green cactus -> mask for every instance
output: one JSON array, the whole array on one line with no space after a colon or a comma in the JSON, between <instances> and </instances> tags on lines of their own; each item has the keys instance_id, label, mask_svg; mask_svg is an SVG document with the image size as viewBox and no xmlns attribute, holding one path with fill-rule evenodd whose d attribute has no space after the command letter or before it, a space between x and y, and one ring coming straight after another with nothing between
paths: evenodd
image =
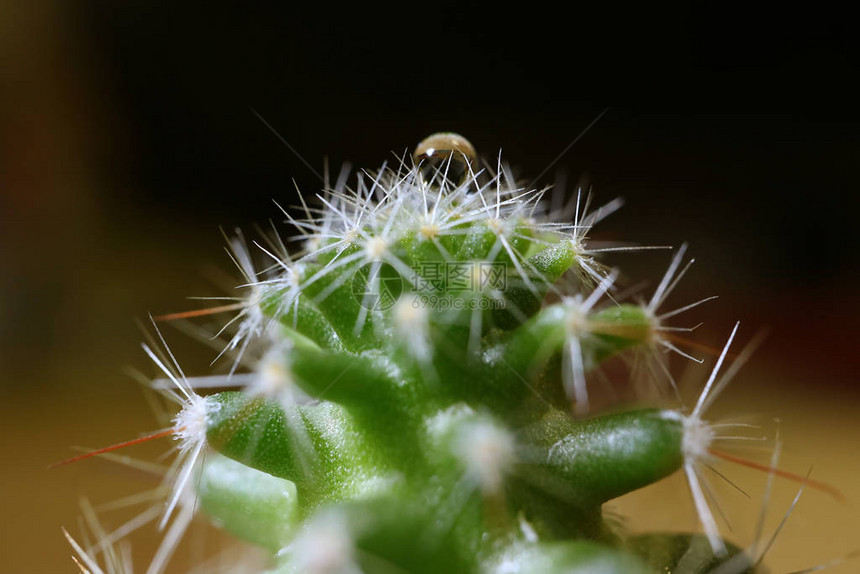
<instances>
[{"instance_id":1,"label":"green cactus","mask_svg":"<svg viewBox=\"0 0 860 574\"><path fill-rule=\"evenodd\" d=\"M194 378L185 378L172 356L146 350L172 381L169 392L182 406L172 429L181 455L172 472L162 527L171 526L150 571L160 571L196 508L233 535L271 553L271 573L600 573L754 571L752 560L720 537L698 477L699 464L713 458L710 447L718 432L702 416L732 373L718 379L734 330L692 411L647 408L596 414L589 403L588 373L618 354L639 353L663 375L662 349L680 352L666 335L674 329L664 322L699 302L668 312L658 310L687 269L681 248L649 301L639 304L618 303L611 297L616 274L598 262L586 239L591 227L619 206L618 201L591 211L588 199L577 195L569 211L545 209L541 190L518 189L504 166L479 171L472 146L455 134L436 134L420 145L413 160L360 177L354 189L340 183L318 196L319 207L305 207L298 219L284 212L301 235L302 247L290 253L278 241L263 249L271 265L258 273L242 241L233 240L234 257L246 277L247 297L229 308L238 311L226 350L236 373L218 380L239 389L200 396ZM671 533L624 538L603 519L602 504L681 470L686 473L705 535ZM674 384L667 375L659 384L663 395L671 395Z\"/></svg>"}]
</instances>

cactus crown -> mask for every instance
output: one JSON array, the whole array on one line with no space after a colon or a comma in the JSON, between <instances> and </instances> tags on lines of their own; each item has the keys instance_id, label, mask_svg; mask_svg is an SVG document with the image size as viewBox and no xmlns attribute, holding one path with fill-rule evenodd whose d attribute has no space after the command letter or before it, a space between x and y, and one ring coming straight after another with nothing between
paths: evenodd
<instances>
[{"instance_id":1,"label":"cactus crown","mask_svg":"<svg viewBox=\"0 0 860 574\"><path fill-rule=\"evenodd\" d=\"M697 406L690 414L655 408L600 414L591 412L587 374L615 355L638 352L651 363L663 395L673 388L661 349L679 352L666 321L702 301L667 312L659 310L689 266L680 248L650 300L638 304L618 303L613 294L617 274L600 263L587 238L593 226L620 206L619 200L592 210L590 197L577 194L566 206L548 207L544 190L520 189L503 163L481 168L471 143L456 134L434 134L392 168L360 173L354 188L342 177L313 201L302 201L300 217L283 210L300 235L301 248L288 250L278 239L261 248L269 264L256 268L241 236L230 241L234 258L245 277L243 300L223 308L238 311L227 327L231 335L223 353L232 359L231 373L215 383L240 388L199 397L194 388L212 380L186 379L172 358L148 352L172 381L170 391L183 407L174 424L183 460L170 475L172 490L162 524L172 524L151 571L160 571L197 504L224 529L271 552L273 573L431 573L706 572L720 564L732 564L730 572L748 571L752 565L719 535L696 476L716 431L701 418L718 386L716 367ZM600 507L607 501L681 470L686 471L706 536L679 533L624 538L604 521Z\"/></svg>"}]
</instances>

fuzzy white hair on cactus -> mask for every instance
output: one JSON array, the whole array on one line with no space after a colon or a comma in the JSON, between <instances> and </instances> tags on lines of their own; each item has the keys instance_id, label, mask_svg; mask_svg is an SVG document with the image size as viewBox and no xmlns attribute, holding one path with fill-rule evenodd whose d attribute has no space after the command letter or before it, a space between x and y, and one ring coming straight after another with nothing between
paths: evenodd
<instances>
[{"instance_id":1,"label":"fuzzy white hair on cactus","mask_svg":"<svg viewBox=\"0 0 860 574\"><path fill-rule=\"evenodd\" d=\"M399 336L404 338L407 350L415 360L424 365L431 359L433 351L430 335L429 313L419 295L410 293L402 296L398 299L393 312L395 328Z\"/></svg>"},{"instance_id":2,"label":"fuzzy white hair on cactus","mask_svg":"<svg viewBox=\"0 0 860 574\"><path fill-rule=\"evenodd\" d=\"M585 373L587 366L582 353L581 342L583 338L589 336L589 323L586 317L603 295L609 291L617 277L617 272L613 272L601 278L600 282L593 292L585 299L579 294L564 299L563 303L565 307L565 343L563 349L563 384L569 398L575 401L574 408L578 414L586 414L589 410L589 400Z\"/></svg>"},{"instance_id":3,"label":"fuzzy white hair on cactus","mask_svg":"<svg viewBox=\"0 0 860 574\"><path fill-rule=\"evenodd\" d=\"M179 404L182 408L173 420L172 434L178 445L178 455L167 478L172 482L171 490L158 528L163 529L169 521L197 465L198 460L206 444L207 420L210 414L210 409L218 408L217 404L199 395L191 388L174 357L165 343L165 348L177 373L167 366L148 345L143 345L144 351L163 373L174 384L174 388L166 391L167 396ZM159 337L163 341L160 332L156 329Z\"/></svg>"},{"instance_id":4,"label":"fuzzy white hair on cactus","mask_svg":"<svg viewBox=\"0 0 860 574\"><path fill-rule=\"evenodd\" d=\"M711 425L702 418L706 409L711 403L728 384L753 348L749 346L720 380L716 379L737 332L739 321L734 327L712 370L692 412L688 415L678 412L667 411L667 415L676 415L682 422L683 427L682 450L684 458L684 471L695 507L706 536L715 555L723 557L728 552L708 503L707 493L707 482L700 470L701 464L707 464L715 460L711 450L712 444L718 440L748 440L749 437L728 436L719 434L720 425Z\"/></svg>"},{"instance_id":5,"label":"fuzzy white hair on cactus","mask_svg":"<svg viewBox=\"0 0 860 574\"><path fill-rule=\"evenodd\" d=\"M491 421L479 419L467 423L460 428L454 443L454 451L466 469L467 475L480 489L485 494L492 495L500 493L504 483L504 479L511 469L515 459L516 443L510 432Z\"/></svg>"},{"instance_id":6,"label":"fuzzy white hair on cactus","mask_svg":"<svg viewBox=\"0 0 860 574\"><path fill-rule=\"evenodd\" d=\"M566 231L570 234L568 240L576 256L577 269L581 271L581 278L590 280L593 284L600 284L607 273L607 269L593 258L598 253L613 250L638 250L643 249L636 247L593 249L587 247L588 235L595 225L619 209L623 204L622 198L617 198L590 212L588 211L592 200L591 193L587 194L583 202L581 190L577 190L574 215L572 224L563 224L558 227L558 231Z\"/></svg>"},{"instance_id":7,"label":"fuzzy white hair on cactus","mask_svg":"<svg viewBox=\"0 0 860 574\"><path fill-rule=\"evenodd\" d=\"M173 420L172 435L176 441L178 454L165 477L165 482L169 487L169 492L159 526L160 530L167 529L146 574L157 574L162 571L195 516L196 498L191 482L207 443L206 431L210 415L221 407L217 403L196 393L193 389L157 326L153 322L156 334L166 355L162 357L147 345L143 345L144 351L162 372L173 384L173 388L165 389L166 395L182 407Z\"/></svg>"},{"instance_id":8,"label":"fuzzy white hair on cactus","mask_svg":"<svg viewBox=\"0 0 860 574\"><path fill-rule=\"evenodd\" d=\"M291 345L285 343L274 347L262 358L251 381L246 388L248 395L279 399L291 406L296 403L295 395L307 396L296 385L295 378L290 369L288 358Z\"/></svg>"}]
</instances>

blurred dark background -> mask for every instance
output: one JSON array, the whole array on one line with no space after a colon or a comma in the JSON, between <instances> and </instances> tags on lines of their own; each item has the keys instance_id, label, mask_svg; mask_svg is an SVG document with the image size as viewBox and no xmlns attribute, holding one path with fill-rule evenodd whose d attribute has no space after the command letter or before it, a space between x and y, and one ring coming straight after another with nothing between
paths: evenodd
<instances>
[{"instance_id":1,"label":"blurred dark background","mask_svg":"<svg viewBox=\"0 0 860 574\"><path fill-rule=\"evenodd\" d=\"M223 294L223 275L233 272L219 232L280 219L273 202L295 204L294 182L309 195L321 186L316 177L251 111L256 110L319 172L326 157L335 172L344 161L372 169L439 129L461 132L488 158L501 151L527 181L536 176L603 110L609 111L538 183L551 183L559 172L591 184L599 202L623 195L627 207L600 226L599 237L675 246L687 240L699 263L677 295L678 304L718 292L722 297L690 322L708 321L702 338L717 345L736 319L742 319L748 338L762 324L774 331L759 357L763 396L800 396L801 414L815 415L810 401L821 400L821 414L857 407L858 288L857 195L860 190L860 120L857 61L848 15L725 4L678 9L521 5L434 2L382 6L369 3L180 3L145 1L71 3L43 0L0 3L0 387L4 496L4 561L16 572L73 571L58 526L75 527L75 495L121 496L130 490L100 465L44 471L45 464L68 456L70 444L96 446L125 439L157 425L124 367L149 368L139 349L140 332L133 319L197 306L185 296ZM633 277L657 280L669 257L664 253L612 259ZM843 468L846 451L834 449L833 468ZM810 555L828 559L842 549L829 547Z\"/></svg>"}]
</instances>

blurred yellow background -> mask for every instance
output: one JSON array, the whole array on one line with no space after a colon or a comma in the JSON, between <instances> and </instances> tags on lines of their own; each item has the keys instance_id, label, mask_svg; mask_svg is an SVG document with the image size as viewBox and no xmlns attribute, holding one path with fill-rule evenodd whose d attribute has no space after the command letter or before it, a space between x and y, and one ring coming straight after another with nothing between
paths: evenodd
<instances>
[{"instance_id":1,"label":"blurred yellow background","mask_svg":"<svg viewBox=\"0 0 860 574\"><path fill-rule=\"evenodd\" d=\"M127 368L155 374L140 349L141 332L134 322L158 313L198 308L187 296L224 295L223 278L233 272L219 230L279 216L269 198L293 200L290 177L311 192L319 183L247 110L257 105L315 167L325 153L372 167L432 131L450 127L465 132L491 156L504 145L507 159L524 162L526 175L538 173L612 97L577 102L563 80L548 81L548 71L562 67L560 43L547 48L551 56L482 53L458 31L450 40L494 74L504 69L515 87L488 102L481 74L458 87L456 69L413 63L412 51L387 61L400 39L346 31L351 14L323 18L257 10L171 8L167 3L93 4L90 11L56 1L0 3L0 428L3 462L0 466L0 568L5 572L75 572L61 526L79 534L79 497L100 505L156 486L147 474L95 459L48 471L47 465L72 455L71 446L97 447L132 438L161 426ZM772 335L714 409L714 415L753 414L771 431L778 416L784 445L783 468L828 482L845 494L846 504L808 488L765 561L774 572L787 572L837 559L860 547L860 406L856 222L848 200L857 195L857 117L796 117L779 108L772 115L738 114L738 99L730 112L668 114L633 101L617 107L558 165L576 176L588 169L600 200L624 193L629 206L601 228L607 238L676 245L687 239L700 262L674 298L678 305L715 293L722 296L689 320L706 322L697 339L718 347L736 319L742 320L742 341L768 325ZM636 530L698 528L683 481L678 476L613 503ZM748 501L730 488L719 488L736 544L752 544L765 476L725 463L720 469L751 493ZM180 572L222 547L221 539L202 528L188 538L169 571ZM164 331L189 372L204 373L210 352L169 327ZM612 259L634 278L657 279L667 263L664 254ZM798 485L777 479L764 533L771 534L787 509ZM149 528L136 535L133 552L141 572L158 539ZM807 53L801 51L762 69L769 80L787 81L780 70ZM689 71L702 86L712 72L730 81L733 73L690 64ZM128 456L151 458L170 449L167 443L137 446ZM832 572L857 572L858 560L832 568ZM588 69L599 73L617 69L607 60ZM115 527L127 513L104 514L104 520ZM550 90L554 85L562 99L543 101ZM687 86L674 68L662 73ZM707 102L713 111L721 93L711 93ZM364 51L356 62L349 59L356 45Z\"/></svg>"}]
</instances>

